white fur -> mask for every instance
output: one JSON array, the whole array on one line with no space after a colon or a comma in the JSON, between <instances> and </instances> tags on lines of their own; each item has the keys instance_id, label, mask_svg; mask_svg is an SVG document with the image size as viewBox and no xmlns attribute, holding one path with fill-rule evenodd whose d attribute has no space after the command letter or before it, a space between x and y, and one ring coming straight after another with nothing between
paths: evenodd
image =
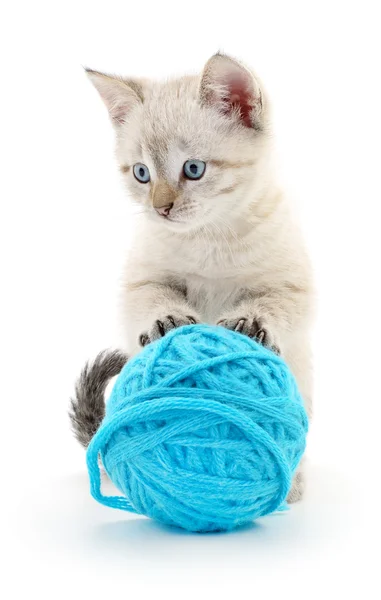
<instances>
[{"instance_id":1,"label":"white fur","mask_svg":"<svg viewBox=\"0 0 381 600\"><path fill-rule=\"evenodd\" d=\"M272 166L273 153L268 100L256 77L232 59L218 55L209 61L201 78L187 77L164 83L140 82L143 101L133 97L126 84L120 83L120 99L115 96L115 79L112 90L112 103L108 102L103 74L90 74L113 116L113 107L117 106L117 156L121 165L131 167L139 161L150 168L151 182L143 185L135 179L131 168L125 175L126 184L134 200L142 209L132 250L126 267L123 303L126 345L129 352L139 350L139 337L143 332L155 338L155 322L171 315L180 323L189 315L203 322L216 323L221 320L234 321L241 317L258 320L266 331L272 344L277 345L296 377L310 415L312 407L311 390L310 328L312 312L312 287L309 261L289 204L278 185ZM229 91L229 65L235 78L239 70L243 88L252 92L252 127L244 125L236 109L224 115L225 98ZM152 206L152 187L163 181L178 193L171 215L174 222L160 217ZM206 173L200 181L180 181L183 163L192 157L206 162ZM299 473L291 495L293 501L301 496L303 487L302 478ZM124 119L120 119L120 106L127 106ZM232 166L221 165L219 161L228 161Z\"/></svg>"}]
</instances>

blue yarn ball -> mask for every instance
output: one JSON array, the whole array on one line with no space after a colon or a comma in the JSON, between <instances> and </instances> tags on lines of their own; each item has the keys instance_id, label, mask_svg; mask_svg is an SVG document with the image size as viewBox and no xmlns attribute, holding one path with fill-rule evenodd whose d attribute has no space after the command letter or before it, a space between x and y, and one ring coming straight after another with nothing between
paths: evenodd
<instances>
[{"instance_id":1,"label":"blue yarn ball","mask_svg":"<svg viewBox=\"0 0 381 600\"><path fill-rule=\"evenodd\" d=\"M296 383L289 369L281 358L247 337L223 328L204 325L192 325L173 330L159 341L147 346L124 367L116 382L107 405L105 418L90 444L86 455L92 495L100 502L109 506L148 516L161 522L196 532L230 530L283 507L295 472L305 448L308 421ZM99 454L107 474L124 496L107 497L102 494L99 466Z\"/></svg>"}]
</instances>

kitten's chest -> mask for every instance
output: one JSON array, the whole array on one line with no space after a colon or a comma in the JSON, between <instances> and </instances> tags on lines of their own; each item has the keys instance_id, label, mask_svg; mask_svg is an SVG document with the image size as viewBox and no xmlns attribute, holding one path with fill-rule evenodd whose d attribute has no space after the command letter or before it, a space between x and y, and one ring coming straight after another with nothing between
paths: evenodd
<instances>
[{"instance_id":1,"label":"kitten's chest","mask_svg":"<svg viewBox=\"0 0 381 600\"><path fill-rule=\"evenodd\" d=\"M197 311L204 320L211 323L215 323L222 313L230 308L238 297L247 286L247 281L253 278L253 267L250 261L250 253L235 246L232 242L215 244L210 243L200 244L192 248L184 246L178 249L174 265L186 287L188 301Z\"/></svg>"},{"instance_id":2,"label":"kitten's chest","mask_svg":"<svg viewBox=\"0 0 381 600\"><path fill-rule=\"evenodd\" d=\"M215 323L222 313L232 306L242 289L242 286L239 281L233 278L217 279L211 279L198 275L188 275L185 279L187 294L187 299L190 304L200 315L206 322Z\"/></svg>"},{"instance_id":3,"label":"kitten's chest","mask_svg":"<svg viewBox=\"0 0 381 600\"><path fill-rule=\"evenodd\" d=\"M253 253L251 248L243 247L234 241L220 240L211 238L192 245L184 244L177 247L176 252L172 254L173 268L180 269L190 277L201 278L205 280L210 280L212 285L218 286L218 282L222 279L236 279L252 268L252 261Z\"/></svg>"},{"instance_id":4,"label":"kitten's chest","mask_svg":"<svg viewBox=\"0 0 381 600\"><path fill-rule=\"evenodd\" d=\"M243 264L242 255L232 250L210 248L202 254L195 255L187 261L187 268L183 270L187 293L187 299L205 321L215 323L222 313L230 308L247 285L247 281L251 279L250 272Z\"/></svg>"}]
</instances>

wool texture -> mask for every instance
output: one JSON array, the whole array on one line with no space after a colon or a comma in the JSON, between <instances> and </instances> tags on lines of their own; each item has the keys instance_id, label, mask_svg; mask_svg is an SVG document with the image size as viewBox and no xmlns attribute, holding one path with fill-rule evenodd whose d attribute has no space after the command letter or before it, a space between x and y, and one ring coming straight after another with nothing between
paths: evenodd
<instances>
[{"instance_id":1,"label":"wool texture","mask_svg":"<svg viewBox=\"0 0 381 600\"><path fill-rule=\"evenodd\" d=\"M116 382L107 405L105 418L88 447L87 460L91 492L94 498L105 505L145 515L164 523L197 532L230 530L282 508L291 486L292 478L305 449L308 420L295 380L285 362L271 351L245 336L222 328L205 325L191 325L173 330L161 339L149 345L125 365ZM110 478L123 495L107 497L102 494L99 455Z\"/></svg>"}]
</instances>

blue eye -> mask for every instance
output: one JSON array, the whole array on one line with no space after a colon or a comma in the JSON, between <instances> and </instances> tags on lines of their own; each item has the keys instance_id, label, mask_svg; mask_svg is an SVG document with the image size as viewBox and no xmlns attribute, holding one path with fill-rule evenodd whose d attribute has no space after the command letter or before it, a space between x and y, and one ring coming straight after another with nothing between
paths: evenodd
<instances>
[{"instance_id":1,"label":"blue eye","mask_svg":"<svg viewBox=\"0 0 381 600\"><path fill-rule=\"evenodd\" d=\"M205 171L206 165L203 161L196 159L192 159L185 162L183 168L184 175L189 179L194 180L200 179L203 175Z\"/></svg>"},{"instance_id":2,"label":"blue eye","mask_svg":"<svg viewBox=\"0 0 381 600\"><path fill-rule=\"evenodd\" d=\"M141 163L136 163L133 167L133 172L135 177L138 181L142 183L146 183L150 181L150 175L149 170L147 166Z\"/></svg>"}]
</instances>

